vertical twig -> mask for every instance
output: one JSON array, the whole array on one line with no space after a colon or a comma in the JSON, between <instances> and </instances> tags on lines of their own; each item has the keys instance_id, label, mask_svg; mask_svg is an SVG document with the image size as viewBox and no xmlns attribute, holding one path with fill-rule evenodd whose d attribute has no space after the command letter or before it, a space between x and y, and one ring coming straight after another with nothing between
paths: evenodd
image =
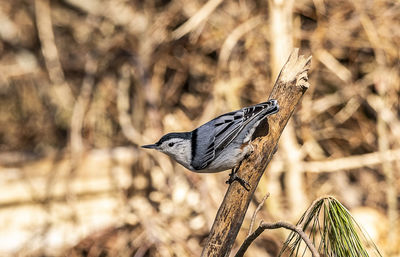
<instances>
[{"instance_id":1,"label":"vertical twig","mask_svg":"<svg viewBox=\"0 0 400 257\"><path fill-rule=\"evenodd\" d=\"M257 207L253 214L249 228L248 235L249 236L252 232L255 220L258 213L261 209L267 199L270 195L270 193L267 193L263 198L259 205Z\"/></svg>"},{"instance_id":2,"label":"vertical twig","mask_svg":"<svg viewBox=\"0 0 400 257\"><path fill-rule=\"evenodd\" d=\"M141 145L141 140L142 136L134 127L131 120L131 116L129 114L130 105L129 98L129 91L131 83L130 74L128 65L123 65L120 70L120 79L118 80L117 99L118 117L120 126L125 137L129 139L133 143L136 145Z\"/></svg>"},{"instance_id":3,"label":"vertical twig","mask_svg":"<svg viewBox=\"0 0 400 257\"><path fill-rule=\"evenodd\" d=\"M86 74L83 80L80 93L73 108L71 120L70 144L71 150L71 158L74 163L79 160L83 150L82 129L85 116L85 112L87 111L89 105L94 83L94 74L97 69L97 61L93 60L88 54L85 66L85 72Z\"/></svg>"},{"instance_id":4,"label":"vertical twig","mask_svg":"<svg viewBox=\"0 0 400 257\"><path fill-rule=\"evenodd\" d=\"M35 13L39 38L41 43L41 48L45 61L50 80L53 85L51 89L52 89L55 95L56 99L52 99L54 104L58 106L64 116L69 118L74 99L72 92L69 86L65 81L64 75L55 42L54 34L52 26L50 0L35 0Z\"/></svg>"}]
</instances>

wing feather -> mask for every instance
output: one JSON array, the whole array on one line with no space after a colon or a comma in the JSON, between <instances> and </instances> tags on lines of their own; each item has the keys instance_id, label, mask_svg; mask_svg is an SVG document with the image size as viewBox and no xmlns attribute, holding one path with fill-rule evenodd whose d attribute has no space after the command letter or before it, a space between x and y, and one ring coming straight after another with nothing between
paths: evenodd
<instances>
[{"instance_id":1,"label":"wing feather","mask_svg":"<svg viewBox=\"0 0 400 257\"><path fill-rule=\"evenodd\" d=\"M197 129L197 135L201 134L202 138L196 142L192 142L192 147L196 147L195 151L196 155L193 157L191 165L197 170L205 169L213 160L219 156L223 149L231 143L248 124L256 119L259 120L270 114L275 113L278 107L275 100L274 100L248 107L232 112L224 114L203 125ZM267 111L263 111L267 108ZM270 108L275 107L277 108Z\"/></svg>"}]
</instances>

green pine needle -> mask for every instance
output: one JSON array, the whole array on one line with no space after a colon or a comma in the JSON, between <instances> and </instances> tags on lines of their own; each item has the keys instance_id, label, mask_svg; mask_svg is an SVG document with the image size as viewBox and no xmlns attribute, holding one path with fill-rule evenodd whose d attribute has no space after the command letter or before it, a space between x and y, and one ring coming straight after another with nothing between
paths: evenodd
<instances>
[{"instance_id":1,"label":"green pine needle","mask_svg":"<svg viewBox=\"0 0 400 257\"><path fill-rule=\"evenodd\" d=\"M301 218L298 223L309 236L321 256L344 257L362 257L377 256L382 257L377 247L372 241L366 232L359 226L346 208L337 200L330 196L321 198L315 201L307 211ZM298 234L291 232L283 246L279 255L280 256L304 256L307 250L304 243Z\"/></svg>"}]
</instances>

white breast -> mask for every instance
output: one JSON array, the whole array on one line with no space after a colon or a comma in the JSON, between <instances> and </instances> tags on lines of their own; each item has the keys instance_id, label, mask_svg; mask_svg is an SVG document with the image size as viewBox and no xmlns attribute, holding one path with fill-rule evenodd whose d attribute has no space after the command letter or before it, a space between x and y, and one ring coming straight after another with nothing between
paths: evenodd
<instances>
[{"instance_id":1,"label":"white breast","mask_svg":"<svg viewBox=\"0 0 400 257\"><path fill-rule=\"evenodd\" d=\"M248 145L242 148L240 147L235 146L231 143L227 148L223 150L217 158L211 162L209 166L204 170L199 170L201 171L196 170L195 172L204 173L213 173L231 169L237 166L242 159L250 152L251 148L249 145Z\"/></svg>"}]
</instances>

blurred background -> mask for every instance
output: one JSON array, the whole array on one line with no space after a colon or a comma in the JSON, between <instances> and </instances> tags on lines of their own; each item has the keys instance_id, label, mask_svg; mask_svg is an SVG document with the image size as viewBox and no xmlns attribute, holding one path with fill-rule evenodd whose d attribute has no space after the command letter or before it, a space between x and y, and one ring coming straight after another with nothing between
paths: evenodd
<instances>
[{"instance_id":1,"label":"blurred background","mask_svg":"<svg viewBox=\"0 0 400 257\"><path fill-rule=\"evenodd\" d=\"M267 100L278 73L293 47L299 47L302 54L314 56L309 76L311 85L282 135L278 150L260 182L233 249L234 254L247 235L251 215L266 193L271 193L258 217L269 222L285 220L295 223L313 200L324 195L332 195L344 204L380 248L384 256L400 256L399 216L400 184L400 2L387 0L302 0L298 1L262 0L156 0L152 1L126 0L0 0L0 256L199 256L226 189L227 172L215 174L197 174L190 172L160 153L138 148L142 144L154 143L162 134L173 131L188 131L222 113ZM264 232L248 250L247 256L276 256L288 232L279 230Z\"/></svg>"}]
</instances>

